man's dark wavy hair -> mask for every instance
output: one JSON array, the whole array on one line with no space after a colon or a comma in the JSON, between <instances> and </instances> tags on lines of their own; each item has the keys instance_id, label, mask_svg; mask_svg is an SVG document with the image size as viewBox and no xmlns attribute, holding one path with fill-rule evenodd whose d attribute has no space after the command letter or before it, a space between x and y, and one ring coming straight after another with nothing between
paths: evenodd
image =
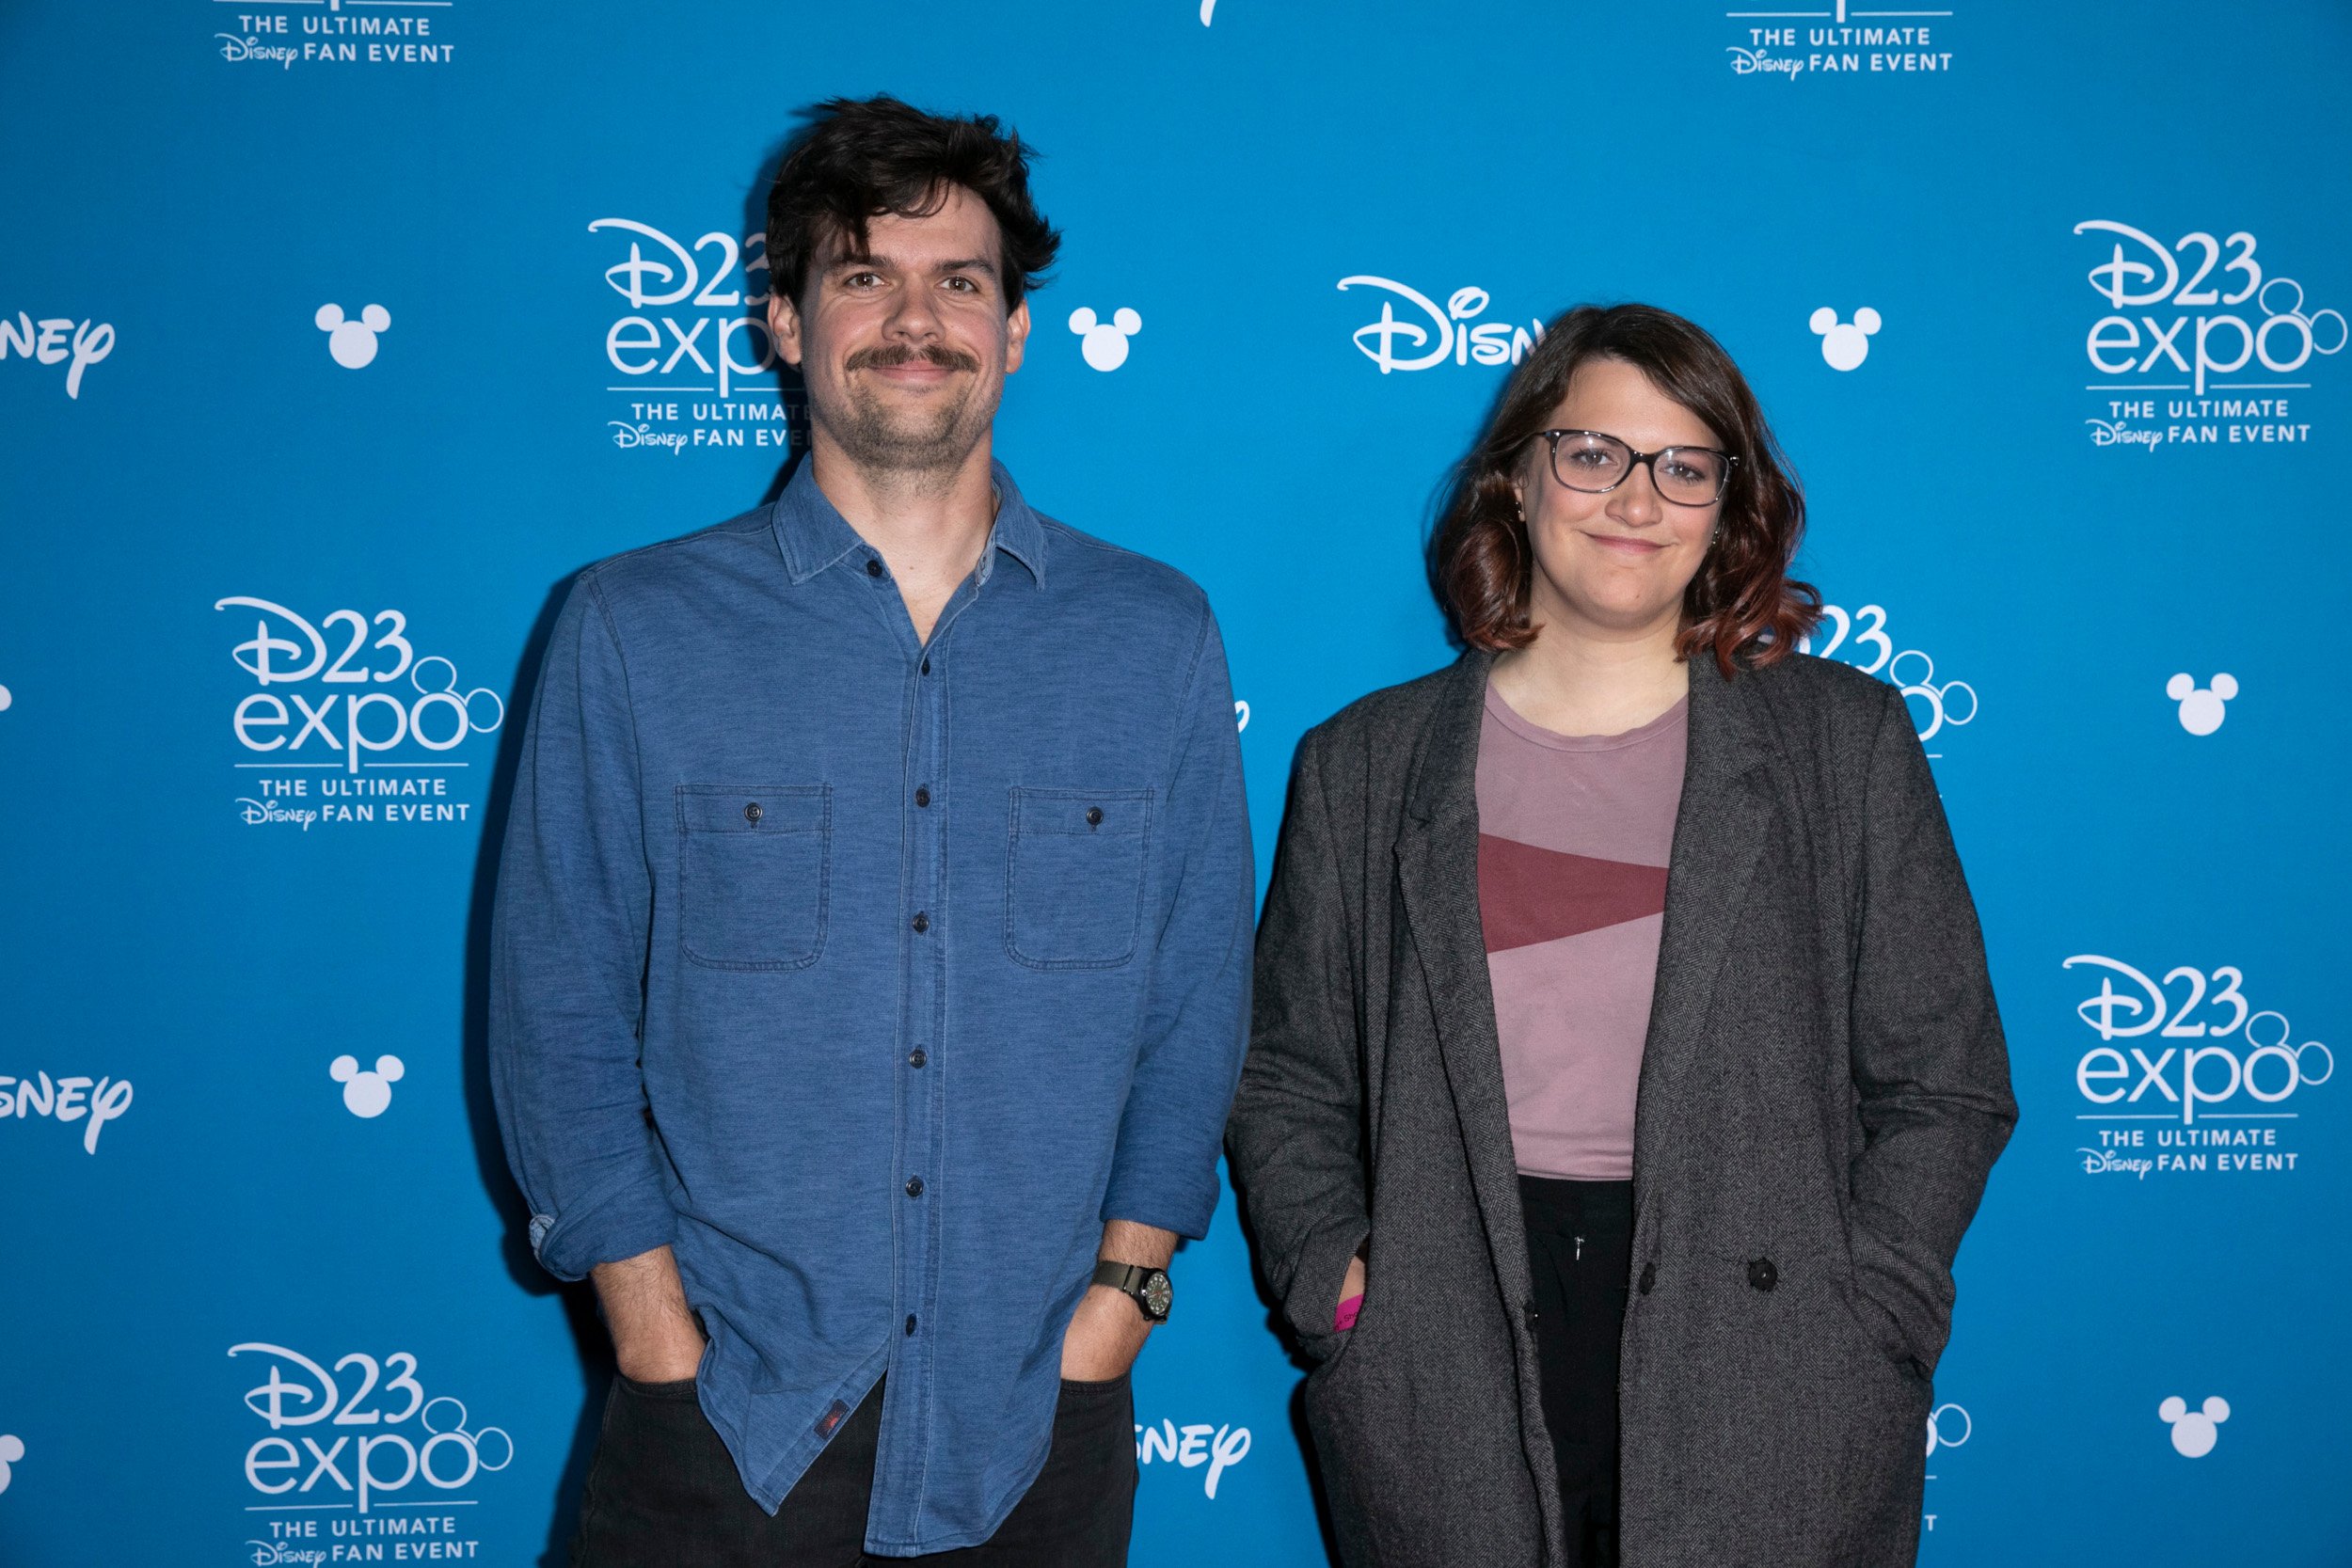
<instances>
[{"instance_id":1,"label":"man's dark wavy hair","mask_svg":"<svg viewBox=\"0 0 2352 1568\"><path fill-rule=\"evenodd\" d=\"M1036 210L1028 187L1029 149L993 116L944 117L925 113L887 94L864 100L832 99L814 107L809 127L794 141L780 165L769 199L767 250L772 287L786 298L800 303L812 263L831 239L840 237L849 255L863 254L868 243L868 221L879 215L924 218L940 211L959 185L982 200L995 218L1002 237L999 262L1008 312L1020 303L1027 289L1041 283L1057 254L1061 236Z\"/></svg>"}]
</instances>

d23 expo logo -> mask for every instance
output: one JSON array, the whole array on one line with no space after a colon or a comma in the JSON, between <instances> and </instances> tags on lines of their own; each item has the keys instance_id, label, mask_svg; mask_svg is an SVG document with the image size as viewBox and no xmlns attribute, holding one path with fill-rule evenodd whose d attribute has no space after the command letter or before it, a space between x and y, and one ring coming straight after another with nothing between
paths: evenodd
<instances>
[{"instance_id":1,"label":"d23 expo logo","mask_svg":"<svg viewBox=\"0 0 2352 1568\"><path fill-rule=\"evenodd\" d=\"M2076 1058L2073 1078L2082 1103L2075 1119L2091 1143L2076 1150L2086 1174L2230 1176L2286 1173L2296 1169L2304 1091L2325 1085L2333 1075L2333 1053L2318 1039L2295 1040L2297 1031L2280 1010L2254 1007L2244 989L2247 975L2236 966L2175 966L2158 979L2132 964L2102 955L2075 955L2061 965L2098 978L2098 990L2076 1005L2076 1014L2098 1041Z\"/></svg>"},{"instance_id":2,"label":"d23 expo logo","mask_svg":"<svg viewBox=\"0 0 2352 1568\"><path fill-rule=\"evenodd\" d=\"M1925 1440L1926 1457L1931 1466L1924 1479L1931 1483L1937 1481L1942 1465L1937 1458L1938 1454L1964 1447L1974 1434L1973 1420L1965 1407L1952 1402L1935 1405L1927 1418ZM1923 1509L1922 1531L1932 1533L1940 1513Z\"/></svg>"},{"instance_id":3,"label":"d23 expo logo","mask_svg":"<svg viewBox=\"0 0 2352 1568\"><path fill-rule=\"evenodd\" d=\"M2314 304L2296 278L2266 273L2254 233L2191 231L2170 243L2122 222L2097 218L2074 225L2074 233L2095 241L2100 257L2086 277L2106 309L2089 326L2084 344L2095 410L2085 421L2093 446L2153 451L2160 447L2299 445L2313 438L2306 405L2316 363L2344 350L2348 323L2341 309Z\"/></svg>"},{"instance_id":4,"label":"d23 expo logo","mask_svg":"<svg viewBox=\"0 0 2352 1568\"><path fill-rule=\"evenodd\" d=\"M1816 632L1799 641L1799 652L1849 664L1896 686L1907 701L1921 743L1934 744L1949 731L1968 724L1976 719L1979 704L1975 689L1963 680L1938 680L1936 660L1917 648L1899 649L1887 630L1887 610L1876 604L1865 604L1851 614L1839 605L1824 604Z\"/></svg>"},{"instance_id":5,"label":"d23 expo logo","mask_svg":"<svg viewBox=\"0 0 2352 1568\"><path fill-rule=\"evenodd\" d=\"M777 362L766 318L768 265L763 233L742 237L713 230L686 245L657 228L628 218L603 217L587 224L612 257L625 245L626 254L602 268L603 280L627 307L604 330L605 390L622 400L604 431L617 449L676 455L690 449L771 448L779 458L806 442L804 409L787 398L773 376Z\"/></svg>"},{"instance_id":6,"label":"d23 expo logo","mask_svg":"<svg viewBox=\"0 0 2352 1568\"><path fill-rule=\"evenodd\" d=\"M315 623L285 606L254 596L229 596L216 601L214 610L234 614L238 636L230 656L257 688L237 700L228 724L239 750L238 816L248 825L285 825L304 831L320 824L405 825L466 822L473 801L458 785L476 760L487 762L486 752L466 742L499 730L504 716L502 698L487 688L463 688L455 663L442 655L418 655L403 611L336 609Z\"/></svg>"},{"instance_id":7,"label":"d23 expo logo","mask_svg":"<svg viewBox=\"0 0 2352 1568\"><path fill-rule=\"evenodd\" d=\"M512 1440L501 1427L480 1424L457 1398L429 1392L419 1378L419 1358L408 1352L344 1354L328 1366L288 1347L250 1341L230 1347L230 1357L254 1357L266 1371L262 1381L243 1393L244 1405L267 1427L245 1450L240 1468L246 1485L247 1547L254 1564L479 1557L479 1543L469 1528L485 1478L505 1470L515 1457Z\"/></svg>"}]
</instances>

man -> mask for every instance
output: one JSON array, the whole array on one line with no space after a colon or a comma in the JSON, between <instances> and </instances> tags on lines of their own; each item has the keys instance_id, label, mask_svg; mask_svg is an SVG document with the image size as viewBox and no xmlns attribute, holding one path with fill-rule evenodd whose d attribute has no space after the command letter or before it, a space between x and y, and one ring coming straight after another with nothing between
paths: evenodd
<instances>
[{"instance_id":1,"label":"man","mask_svg":"<svg viewBox=\"0 0 2352 1568\"><path fill-rule=\"evenodd\" d=\"M620 1369L581 1507L581 1563L850 1564L873 1555L1058 1566L1124 1562L1135 1481L1129 1367L1169 1300L1164 1271L1178 1235L1201 1236L1216 1199L1216 1157L1245 1041L1253 882L1232 705L1219 635L1201 592L1179 574L1037 514L992 458L991 421L1031 325L1024 293L1059 242L1029 199L1025 149L992 119L941 119L882 98L828 103L780 169L771 201L771 331L808 388L812 450L773 506L583 572L553 631L515 787L494 922L491 1054L501 1122L541 1263L561 1278L594 1276Z\"/></svg>"}]
</instances>

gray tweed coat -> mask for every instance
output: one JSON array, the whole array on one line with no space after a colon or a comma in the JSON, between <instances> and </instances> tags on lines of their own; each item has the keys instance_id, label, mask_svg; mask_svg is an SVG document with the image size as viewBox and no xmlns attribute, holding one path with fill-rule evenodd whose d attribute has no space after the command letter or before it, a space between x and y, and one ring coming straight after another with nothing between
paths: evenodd
<instances>
[{"instance_id":1,"label":"gray tweed coat","mask_svg":"<svg viewBox=\"0 0 2352 1568\"><path fill-rule=\"evenodd\" d=\"M1850 668L1798 656L1726 681L1703 658L1691 668L1688 765L1672 847L1656 993L1638 1087L1632 1277L1621 1348L1622 1549L1626 1568L1879 1568L1915 1560L1931 1374L1948 1335L1954 1256L2016 1114L1978 924L1929 769L1898 691ZM1532 1290L1478 904L1474 771L1487 657L1472 653L1444 671L1361 699L1302 741L1258 943L1252 1045L1228 1135L1231 1158L1266 1278L1307 1354L1306 1411L1345 1560L1355 1568L1504 1568L1563 1560L1561 1513L1527 1312ZM1368 1287L1357 1328L1336 1336L1331 1319L1350 1257L1369 1235Z\"/></svg>"}]
</instances>

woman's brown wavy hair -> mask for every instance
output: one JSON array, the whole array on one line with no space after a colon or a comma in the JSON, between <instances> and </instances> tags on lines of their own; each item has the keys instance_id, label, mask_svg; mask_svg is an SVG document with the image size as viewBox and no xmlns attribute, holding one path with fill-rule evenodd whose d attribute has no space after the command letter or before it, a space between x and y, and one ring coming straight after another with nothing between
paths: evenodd
<instances>
[{"instance_id":1,"label":"woman's brown wavy hair","mask_svg":"<svg viewBox=\"0 0 2352 1568\"><path fill-rule=\"evenodd\" d=\"M1438 600L1463 642L1491 651L1523 648L1538 635L1528 611L1533 556L1513 484L1531 471L1533 438L1546 428L1578 368L1596 358L1614 358L1638 367L1661 391L1706 423L1737 460L1722 501L1719 532L1686 591L1677 653L1685 659L1709 649L1726 677L1741 666L1764 666L1788 656L1820 618L1820 596L1813 587L1788 575L1804 531L1804 496L1742 374L1720 344L1695 323L1641 303L1611 307L1580 306L1557 319L1514 374L1483 435L1461 466L1430 548L1429 570Z\"/></svg>"}]
</instances>

